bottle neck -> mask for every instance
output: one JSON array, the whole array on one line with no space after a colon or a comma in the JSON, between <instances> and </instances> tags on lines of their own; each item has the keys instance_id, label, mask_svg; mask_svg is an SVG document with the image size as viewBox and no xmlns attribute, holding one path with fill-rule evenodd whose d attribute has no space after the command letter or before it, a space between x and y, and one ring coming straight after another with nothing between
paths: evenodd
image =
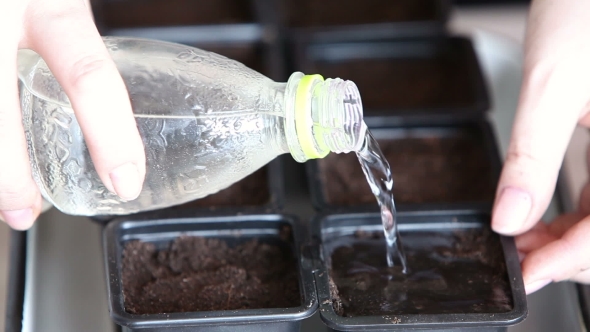
<instances>
[{"instance_id":1,"label":"bottle neck","mask_svg":"<svg viewBox=\"0 0 590 332\"><path fill-rule=\"evenodd\" d=\"M319 75L306 75L296 71L288 80L285 91L285 132L290 152L295 160L299 162L304 162L310 159L323 158L330 152L343 153L358 151L361 147L364 140L367 128L363 120L363 109L359 92L354 82L338 79L324 79Z\"/></svg>"}]
</instances>

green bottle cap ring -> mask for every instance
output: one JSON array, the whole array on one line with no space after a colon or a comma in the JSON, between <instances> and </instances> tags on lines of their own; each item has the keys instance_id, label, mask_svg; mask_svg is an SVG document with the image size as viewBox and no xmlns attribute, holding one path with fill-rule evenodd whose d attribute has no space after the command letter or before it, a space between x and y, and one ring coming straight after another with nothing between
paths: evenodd
<instances>
[{"instance_id":1,"label":"green bottle cap ring","mask_svg":"<svg viewBox=\"0 0 590 332\"><path fill-rule=\"evenodd\" d=\"M295 124L298 140L302 150L306 157L310 159L315 159L322 158L329 154L329 150L325 150L325 152L320 152L314 142L315 140L313 133L313 121L310 110L313 93L311 89L316 81L324 82L324 78L320 75L314 74L316 75L306 75L302 77L298 85L295 100Z\"/></svg>"}]
</instances>

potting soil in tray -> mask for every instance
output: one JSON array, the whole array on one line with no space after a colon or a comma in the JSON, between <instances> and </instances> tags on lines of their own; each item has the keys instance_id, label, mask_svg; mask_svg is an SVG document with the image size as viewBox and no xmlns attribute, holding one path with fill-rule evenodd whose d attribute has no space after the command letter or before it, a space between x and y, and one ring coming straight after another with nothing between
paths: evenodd
<instances>
[{"instance_id":1,"label":"potting soil in tray","mask_svg":"<svg viewBox=\"0 0 590 332\"><path fill-rule=\"evenodd\" d=\"M423 130L391 137L375 133L380 146L391 167L394 181L393 192L396 203L449 203L488 200L493 199L495 192L495 181L492 175L491 161L480 136L469 129L445 132ZM374 204L375 198L370 189L354 154L331 154L319 161L320 180L327 203L331 205L348 206Z\"/></svg>"},{"instance_id":2,"label":"potting soil in tray","mask_svg":"<svg viewBox=\"0 0 590 332\"><path fill-rule=\"evenodd\" d=\"M385 258L385 249L382 232L364 232L349 236L338 238L331 254L331 294L335 311L340 315L348 317L399 314L501 313L510 311L513 305L501 246L496 235L488 230L477 229L440 232L425 231L402 233L408 262L409 274L402 274L400 267L388 268Z\"/></svg>"},{"instance_id":3,"label":"potting soil in tray","mask_svg":"<svg viewBox=\"0 0 590 332\"><path fill-rule=\"evenodd\" d=\"M123 255L122 268L122 281L125 311L135 314L148 314L205 311L296 307L301 304L296 263L289 247L282 246L278 243L262 243L254 239L231 248L224 240L212 238L181 236L170 243L168 249L158 250L155 244L135 240L126 243Z\"/></svg>"}]
</instances>

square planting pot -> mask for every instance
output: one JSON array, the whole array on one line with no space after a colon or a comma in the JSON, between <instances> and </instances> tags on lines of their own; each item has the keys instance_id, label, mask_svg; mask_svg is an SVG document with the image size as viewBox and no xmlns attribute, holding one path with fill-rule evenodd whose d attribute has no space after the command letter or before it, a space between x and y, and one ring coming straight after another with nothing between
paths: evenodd
<instances>
[{"instance_id":1,"label":"square planting pot","mask_svg":"<svg viewBox=\"0 0 590 332\"><path fill-rule=\"evenodd\" d=\"M462 37L445 37L443 38L424 38L383 42L329 43L316 43L298 42L293 44L295 56L293 69L307 73L318 73L327 78L339 77L353 82L358 86L362 99L365 122L369 125L382 124L385 120L389 123L404 123L411 119L434 121L438 119L448 120L460 117L481 117L489 107L489 97L480 65L470 40Z\"/></svg>"},{"instance_id":2,"label":"square planting pot","mask_svg":"<svg viewBox=\"0 0 590 332\"><path fill-rule=\"evenodd\" d=\"M489 122L482 121L459 121L445 125L428 125L375 127L370 129L392 169L394 199L399 210L430 209L455 209L459 207L477 205L487 210L493 202L497 183L502 165L497 145ZM355 153L331 154L324 158L307 162L308 184L313 204L317 210L361 210L365 209L378 211L378 206L364 175Z\"/></svg>"},{"instance_id":3,"label":"square planting pot","mask_svg":"<svg viewBox=\"0 0 590 332\"><path fill-rule=\"evenodd\" d=\"M228 331L273 331L290 332L299 331L300 321L312 315L317 308L311 265L300 254L304 231L294 218L282 215L248 215L236 217L212 216L196 218L183 217L155 219L125 218L109 223L104 232L105 262L108 282L109 308L112 319L125 331L203 331L207 332Z\"/></svg>"},{"instance_id":4,"label":"square planting pot","mask_svg":"<svg viewBox=\"0 0 590 332\"><path fill-rule=\"evenodd\" d=\"M399 228L408 263L409 274L403 275L399 266L388 269L385 256L386 248L379 214L336 214L319 216L314 222L314 237L319 244L318 263L315 274L321 318L334 331L408 331L418 329L437 331L506 331L507 326L516 324L524 319L527 313L526 298L517 251L513 239L501 236L490 230L490 215L466 210L442 212L415 212L398 215Z\"/></svg>"},{"instance_id":5,"label":"square planting pot","mask_svg":"<svg viewBox=\"0 0 590 332\"><path fill-rule=\"evenodd\" d=\"M446 26L451 6L449 0L370 0L366 1L346 0L326 0L322 1L306 0L301 1L293 0L283 0L280 4L282 24L295 38L308 37L316 41L340 41L373 40L385 39L397 37L409 37L439 35L445 34Z\"/></svg>"}]
</instances>

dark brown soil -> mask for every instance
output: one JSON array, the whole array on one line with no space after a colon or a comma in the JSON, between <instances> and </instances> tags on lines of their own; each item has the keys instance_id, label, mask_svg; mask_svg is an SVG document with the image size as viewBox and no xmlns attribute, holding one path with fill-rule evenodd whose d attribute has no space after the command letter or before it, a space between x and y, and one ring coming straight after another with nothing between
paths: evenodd
<instances>
[{"instance_id":1,"label":"dark brown soil","mask_svg":"<svg viewBox=\"0 0 590 332\"><path fill-rule=\"evenodd\" d=\"M300 1L290 0L286 4L286 12L288 25L294 27L318 27L374 23L416 21L431 20L437 19L437 1L429 0L370 0L366 1L350 0L327 0L323 1L309 0Z\"/></svg>"},{"instance_id":2,"label":"dark brown soil","mask_svg":"<svg viewBox=\"0 0 590 332\"><path fill-rule=\"evenodd\" d=\"M459 54L448 55L441 52L442 55L422 58L373 59L367 60L362 59L337 62L317 62L310 64L308 68L303 68L307 72L315 72L320 73L325 77L338 77L355 82L358 87L362 97L363 107L369 112L386 111L391 112L403 110L414 110L467 107L474 105L477 101L476 85L473 79L474 73L470 72L470 66L465 66L465 58Z\"/></svg>"},{"instance_id":3,"label":"dark brown soil","mask_svg":"<svg viewBox=\"0 0 590 332\"><path fill-rule=\"evenodd\" d=\"M492 200L495 194L496 180L492 174L491 161L481 136L466 130L465 132L458 131L455 135L441 136L436 135L393 139L378 139L381 150L391 166L394 184L393 192L396 203L448 203L485 201ZM375 198L371 192L355 153L347 154L331 154L319 162L320 180L327 203L331 205L348 206L376 204Z\"/></svg>"},{"instance_id":4,"label":"dark brown soil","mask_svg":"<svg viewBox=\"0 0 590 332\"><path fill-rule=\"evenodd\" d=\"M241 0L224 0L206 1L184 0L128 0L118 1L98 0L95 6L102 15L102 20L108 28L129 27L158 26L189 25L225 24L254 22L254 14L251 6L251 1Z\"/></svg>"},{"instance_id":5,"label":"dark brown soil","mask_svg":"<svg viewBox=\"0 0 590 332\"><path fill-rule=\"evenodd\" d=\"M267 175L268 170L267 167L263 167L242 180L237 182L231 186L212 195L174 207L175 209L212 207L211 208L219 207L238 206L261 206L270 203L271 194L270 193Z\"/></svg>"},{"instance_id":6,"label":"dark brown soil","mask_svg":"<svg viewBox=\"0 0 590 332\"><path fill-rule=\"evenodd\" d=\"M414 232L402 233L408 263L409 273L404 275L399 267L387 268L385 242L380 231L373 236L351 237L349 244L337 247L331 254L331 294L334 308L338 315L349 317L376 315L405 314L449 314L472 313L498 313L511 311L513 304L501 247L498 236L490 231L478 229L453 232Z\"/></svg>"},{"instance_id":7,"label":"dark brown soil","mask_svg":"<svg viewBox=\"0 0 590 332\"><path fill-rule=\"evenodd\" d=\"M300 305L300 298L296 262L289 248L261 243L254 240L230 248L223 240L209 238L182 236L173 241L166 250L158 251L154 244L137 241L128 242L124 248L122 277L125 311L135 314L149 314L183 312L296 307Z\"/></svg>"}]
</instances>

